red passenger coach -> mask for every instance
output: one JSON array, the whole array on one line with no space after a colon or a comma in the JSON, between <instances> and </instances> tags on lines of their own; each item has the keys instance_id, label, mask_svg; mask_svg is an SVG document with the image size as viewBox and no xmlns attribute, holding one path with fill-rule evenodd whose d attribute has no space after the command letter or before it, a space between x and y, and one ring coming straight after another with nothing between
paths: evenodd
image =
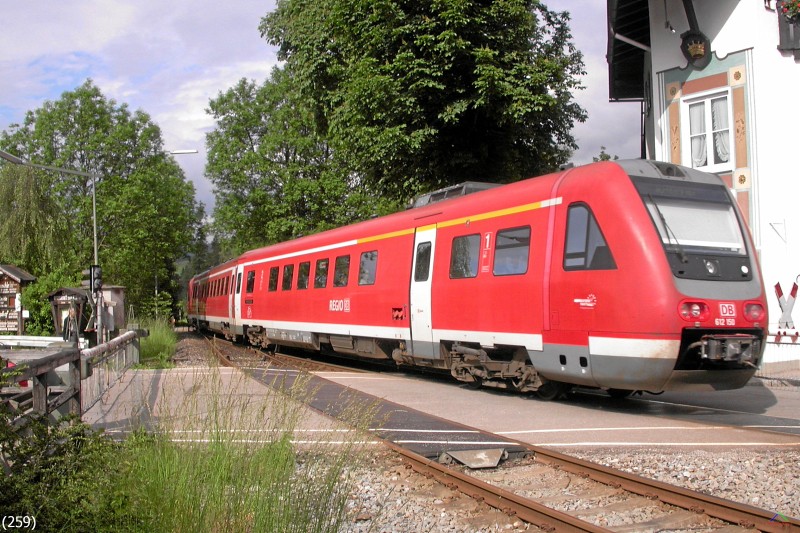
<instances>
[{"instance_id":1,"label":"red passenger coach","mask_svg":"<svg viewBox=\"0 0 800 533\"><path fill-rule=\"evenodd\" d=\"M190 280L189 313L193 325L262 346L283 345L449 371L456 379L478 385L513 388L553 399L575 385L605 388L617 396L637 391L732 389L743 386L754 373L762 355L767 319L763 285L747 228L728 189L717 176L670 164L640 160L592 164L504 186L469 184L432 193L407 211L249 252Z\"/></svg>"}]
</instances>

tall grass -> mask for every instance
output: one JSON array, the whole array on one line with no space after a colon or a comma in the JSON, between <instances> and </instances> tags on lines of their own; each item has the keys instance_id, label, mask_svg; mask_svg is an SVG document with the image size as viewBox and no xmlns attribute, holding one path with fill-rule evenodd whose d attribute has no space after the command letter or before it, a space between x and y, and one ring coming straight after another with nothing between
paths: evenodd
<instances>
[{"instance_id":1,"label":"tall grass","mask_svg":"<svg viewBox=\"0 0 800 533\"><path fill-rule=\"evenodd\" d=\"M160 319L147 319L142 322L141 327L150 331L148 336L141 339L140 354L140 360L142 364L151 368L170 368L174 366L171 361L172 357L174 356L178 339L173 327L166 320Z\"/></svg>"},{"instance_id":2,"label":"tall grass","mask_svg":"<svg viewBox=\"0 0 800 533\"><path fill-rule=\"evenodd\" d=\"M349 476L363 458L362 433L357 431L335 444L323 439L299 447L293 443L294 433L307 412L299 397L307 393L305 384L297 383L285 395L265 388L258 394L243 392L229 394L224 390L245 391L246 379L240 375L241 382L222 386L225 376L213 371L206 376L194 375L190 387L198 392L178 401L165 396L156 413L161 423L156 434L137 433L130 441L133 460L126 480L126 493L133 495L147 530L168 532L201 531L333 532L342 530L347 518L347 500L353 481ZM371 407L351 406L349 418L365 425L370 416Z\"/></svg>"}]
</instances>

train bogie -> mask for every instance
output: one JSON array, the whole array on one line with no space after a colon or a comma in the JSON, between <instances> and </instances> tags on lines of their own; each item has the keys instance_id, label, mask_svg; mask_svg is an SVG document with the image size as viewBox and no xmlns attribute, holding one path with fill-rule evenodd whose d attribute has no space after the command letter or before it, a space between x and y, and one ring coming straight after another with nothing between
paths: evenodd
<instances>
[{"instance_id":1,"label":"train bogie","mask_svg":"<svg viewBox=\"0 0 800 533\"><path fill-rule=\"evenodd\" d=\"M195 277L190 284L190 317L197 325L262 346L284 345L439 369L466 383L538 392L549 399L574 385L607 388L614 391L737 388L748 380L760 360L766 323L764 293L752 243L729 192L717 177L676 166L643 161L589 165L484 191L254 251Z\"/></svg>"}]
</instances>

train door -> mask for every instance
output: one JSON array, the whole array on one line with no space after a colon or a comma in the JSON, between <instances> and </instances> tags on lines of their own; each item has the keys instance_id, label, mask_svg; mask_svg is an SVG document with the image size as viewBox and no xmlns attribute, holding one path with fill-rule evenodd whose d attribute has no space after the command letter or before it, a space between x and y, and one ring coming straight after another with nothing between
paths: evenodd
<instances>
[{"instance_id":1,"label":"train door","mask_svg":"<svg viewBox=\"0 0 800 533\"><path fill-rule=\"evenodd\" d=\"M231 328L236 334L243 334L241 323L241 308L242 300L241 296L242 282L243 268L241 265L237 265L235 271L235 288L231 295L233 302L233 312Z\"/></svg>"},{"instance_id":2,"label":"train door","mask_svg":"<svg viewBox=\"0 0 800 533\"><path fill-rule=\"evenodd\" d=\"M235 290L236 272L235 268L229 273L229 280L226 285L228 288L227 294L228 296L228 313L227 315L230 319L231 326L232 328L235 320L234 310L235 312Z\"/></svg>"},{"instance_id":3,"label":"train door","mask_svg":"<svg viewBox=\"0 0 800 533\"><path fill-rule=\"evenodd\" d=\"M549 362L572 383L594 384L590 354L590 335L597 331L608 331L608 325L617 311L614 304L620 302L619 287L619 274L612 252L591 206L583 202L574 202L559 212L556 218L549 290L550 309L549 318L549 328L560 345L558 351L559 362Z\"/></svg>"},{"instance_id":4,"label":"train door","mask_svg":"<svg viewBox=\"0 0 800 533\"><path fill-rule=\"evenodd\" d=\"M415 235L414 262L411 276L410 291L410 313L412 344L412 351L415 356L422 357L438 357L438 345L434 345L432 329L432 294L433 261L436 237L436 226L422 228L417 228Z\"/></svg>"}]
</instances>

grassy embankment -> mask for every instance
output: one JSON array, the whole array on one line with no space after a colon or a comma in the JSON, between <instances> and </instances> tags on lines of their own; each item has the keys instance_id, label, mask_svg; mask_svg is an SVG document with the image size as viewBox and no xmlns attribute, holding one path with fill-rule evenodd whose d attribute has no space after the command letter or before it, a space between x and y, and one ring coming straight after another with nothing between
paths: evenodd
<instances>
[{"instance_id":1,"label":"grassy embankment","mask_svg":"<svg viewBox=\"0 0 800 533\"><path fill-rule=\"evenodd\" d=\"M36 516L39 531L146 531L150 532L225 531L340 532L347 520L347 497L354 481L353 474L365 456L362 431L337 431L335 440L324 437L298 445L296 434L307 413L301 401L308 392L308 379L302 379L283 393L267 387L244 389L250 383L244 375L211 369L173 387L185 393L173 396L164 393L148 418L159 422L154 430L139 429L120 442L72 421L52 430L36 425L27 437L12 434L0 414L0 449L6 471L0 480L0 508L7 514ZM151 326L151 339L159 346L147 358L167 363L175 347L162 339L172 336ZM370 407L350 405L350 423L363 428L372 415Z\"/></svg>"}]
</instances>

